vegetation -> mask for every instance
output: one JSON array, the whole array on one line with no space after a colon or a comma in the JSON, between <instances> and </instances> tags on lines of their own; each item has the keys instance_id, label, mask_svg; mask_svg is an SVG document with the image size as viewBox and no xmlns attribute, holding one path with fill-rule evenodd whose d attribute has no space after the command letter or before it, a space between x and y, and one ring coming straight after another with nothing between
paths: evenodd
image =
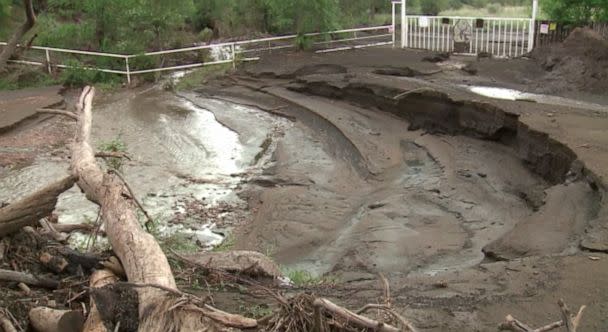
<instances>
[{"instance_id":1,"label":"vegetation","mask_svg":"<svg viewBox=\"0 0 608 332\"><path fill-rule=\"evenodd\" d=\"M28 40L36 34L33 44L125 54L138 54L148 51L183 47L219 39L295 33L300 35L295 42L298 49L308 49L312 40L302 35L307 32L315 32L355 26L387 24L391 21L391 4L386 0L124 0L33 0L38 17L36 25L22 40ZM84 67L93 66L124 71L124 59L66 55L53 53L54 60L69 64L75 68L64 70L60 76L51 78L42 74L34 75L24 80L7 77L0 78L0 89L16 89L25 86L35 86L62 83L72 86L103 82L112 85L118 84L125 79L119 75L89 71ZM531 10L530 0L408 0L408 13L437 15L529 17ZM541 18L550 18L571 22L580 22L592 20L608 20L608 0L541 0ZM23 2L19 0L0 0L0 39L6 40L23 22ZM131 69L145 69L164 64L166 59L161 56L149 57L132 58L130 62ZM180 82L178 88L187 88L199 83L211 73L205 69L194 72ZM147 74L142 78L150 80L158 78L153 74ZM202 54L200 59L207 60L208 55Z\"/></svg>"},{"instance_id":2,"label":"vegetation","mask_svg":"<svg viewBox=\"0 0 608 332\"><path fill-rule=\"evenodd\" d=\"M236 239L233 234L229 233L220 244L213 248L212 252L224 252L229 251L234 247L236 243Z\"/></svg>"},{"instance_id":3,"label":"vegetation","mask_svg":"<svg viewBox=\"0 0 608 332\"><path fill-rule=\"evenodd\" d=\"M608 21L608 0L541 0L541 6L546 13L552 18L563 22L574 23L586 23L592 21Z\"/></svg>"},{"instance_id":4,"label":"vegetation","mask_svg":"<svg viewBox=\"0 0 608 332\"><path fill-rule=\"evenodd\" d=\"M104 152L119 153L123 153L127 151L126 145L119 134L119 136L112 140L111 141L102 143L99 147L100 151ZM122 168L123 162L123 158L118 158L110 157L105 159L107 165L110 169L119 170Z\"/></svg>"},{"instance_id":5,"label":"vegetation","mask_svg":"<svg viewBox=\"0 0 608 332\"><path fill-rule=\"evenodd\" d=\"M291 282L296 286L302 287L309 286L315 286L335 283L336 281L335 277L327 276L316 276L312 274L308 271L302 270L286 270L282 273L288 277Z\"/></svg>"}]
</instances>

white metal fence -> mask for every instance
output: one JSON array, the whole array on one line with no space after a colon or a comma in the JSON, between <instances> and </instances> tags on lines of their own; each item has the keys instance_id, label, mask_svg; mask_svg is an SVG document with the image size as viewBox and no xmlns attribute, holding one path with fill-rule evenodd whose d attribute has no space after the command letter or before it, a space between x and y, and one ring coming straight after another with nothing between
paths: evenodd
<instances>
[{"instance_id":1,"label":"white metal fence","mask_svg":"<svg viewBox=\"0 0 608 332\"><path fill-rule=\"evenodd\" d=\"M76 50L37 46L33 46L27 49L21 60L11 60L16 63L46 67L50 74L54 68L77 68L115 74L125 75L129 84L133 75L189 69L206 66L231 63L235 65L237 61L257 61L262 53L295 47L295 42L298 35L282 36L197 46L131 55ZM340 30L323 33L311 33L304 35L311 40L313 46L318 53L394 44L391 40L391 25ZM144 60L157 59L162 56L164 61L141 61ZM162 65L150 65L150 63L162 63ZM0 41L0 47L7 44Z\"/></svg>"},{"instance_id":2,"label":"white metal fence","mask_svg":"<svg viewBox=\"0 0 608 332\"><path fill-rule=\"evenodd\" d=\"M491 17L479 18L448 16L407 16L405 26L406 32L405 47L435 51L451 52L475 55L484 52L500 57L513 57L522 55L529 50L530 34L530 19L520 18L501 18Z\"/></svg>"}]
</instances>

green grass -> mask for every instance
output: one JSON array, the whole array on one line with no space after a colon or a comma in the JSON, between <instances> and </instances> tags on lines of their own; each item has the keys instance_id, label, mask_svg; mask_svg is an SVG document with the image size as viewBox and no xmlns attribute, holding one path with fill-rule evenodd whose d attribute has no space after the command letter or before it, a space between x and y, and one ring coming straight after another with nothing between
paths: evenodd
<instances>
[{"instance_id":1,"label":"green grass","mask_svg":"<svg viewBox=\"0 0 608 332\"><path fill-rule=\"evenodd\" d=\"M288 277L295 286L303 287L312 286L324 285L329 284L334 284L337 282L337 278L332 276L316 276L307 271L303 270L292 270L288 269L283 271L283 274Z\"/></svg>"},{"instance_id":2,"label":"green grass","mask_svg":"<svg viewBox=\"0 0 608 332\"><path fill-rule=\"evenodd\" d=\"M15 65L16 66L11 66L8 72L0 76L0 90L14 90L32 87L42 87L60 84L62 83L45 72L39 67Z\"/></svg>"},{"instance_id":3,"label":"green grass","mask_svg":"<svg viewBox=\"0 0 608 332\"><path fill-rule=\"evenodd\" d=\"M236 240L233 234L229 233L219 245L213 248L212 252L224 252L229 251L233 249L236 243Z\"/></svg>"},{"instance_id":4,"label":"green grass","mask_svg":"<svg viewBox=\"0 0 608 332\"><path fill-rule=\"evenodd\" d=\"M160 237L159 241L162 248L164 252L176 251L182 253L193 253L199 251L200 247L184 233L177 232L166 236Z\"/></svg>"}]
</instances>

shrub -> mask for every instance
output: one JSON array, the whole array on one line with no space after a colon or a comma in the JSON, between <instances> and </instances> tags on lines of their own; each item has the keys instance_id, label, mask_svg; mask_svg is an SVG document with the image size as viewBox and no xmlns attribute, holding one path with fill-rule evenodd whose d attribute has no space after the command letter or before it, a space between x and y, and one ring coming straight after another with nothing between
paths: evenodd
<instances>
[{"instance_id":1,"label":"shrub","mask_svg":"<svg viewBox=\"0 0 608 332\"><path fill-rule=\"evenodd\" d=\"M494 3L491 3L486 6L488 7L486 7L489 14L497 14L500 10L502 5Z\"/></svg>"}]
</instances>

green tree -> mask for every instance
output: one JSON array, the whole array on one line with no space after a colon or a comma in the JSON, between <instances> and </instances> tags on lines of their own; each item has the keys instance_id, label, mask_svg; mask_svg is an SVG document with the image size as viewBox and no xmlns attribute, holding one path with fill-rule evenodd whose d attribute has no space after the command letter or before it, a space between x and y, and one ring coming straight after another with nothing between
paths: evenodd
<instances>
[{"instance_id":1,"label":"green tree","mask_svg":"<svg viewBox=\"0 0 608 332\"><path fill-rule=\"evenodd\" d=\"M541 8L548 14L550 18L564 22L573 23L583 23L593 21L604 21L608 20L608 0L541 0Z\"/></svg>"}]
</instances>

